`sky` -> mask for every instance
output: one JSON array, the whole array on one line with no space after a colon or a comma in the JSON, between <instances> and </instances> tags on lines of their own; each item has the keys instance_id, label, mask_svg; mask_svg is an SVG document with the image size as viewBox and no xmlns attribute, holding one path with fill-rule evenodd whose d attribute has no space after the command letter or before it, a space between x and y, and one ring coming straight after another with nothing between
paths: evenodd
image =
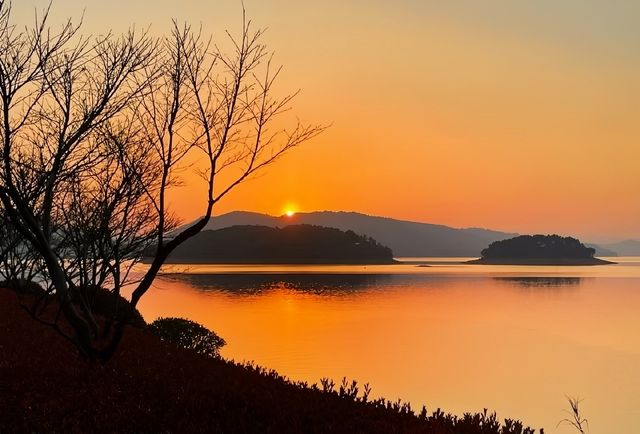
<instances>
[{"instance_id":1,"label":"sky","mask_svg":"<svg viewBox=\"0 0 640 434\"><path fill-rule=\"evenodd\" d=\"M279 86L286 91L302 90L295 102L295 115L305 122L332 125L324 134L294 150L260 176L247 182L219 203L216 214L234 210L248 210L278 215L286 211L343 210L460 227L482 227L521 233L558 233L600 242L640 237L640 26L640 2L617 0L538 0L534 1L464 0L367 0L244 0L248 14L256 25L268 29L264 39L284 68ZM133 25L161 33L169 29L172 17L200 26L216 40L223 38L226 29L237 33L241 24L240 0L198 0L186 2L158 0L54 0L53 18L84 16L84 32L123 31ZM184 221L202 215L204 194L196 178L187 178L184 186L170 196L174 210ZM14 0L15 17L25 22L49 1Z\"/></svg>"}]
</instances>

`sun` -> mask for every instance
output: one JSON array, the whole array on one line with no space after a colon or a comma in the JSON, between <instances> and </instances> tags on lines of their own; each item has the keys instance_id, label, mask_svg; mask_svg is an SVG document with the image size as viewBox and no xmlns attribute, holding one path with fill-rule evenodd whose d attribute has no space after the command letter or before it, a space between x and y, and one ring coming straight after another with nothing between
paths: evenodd
<instances>
[{"instance_id":1,"label":"sun","mask_svg":"<svg viewBox=\"0 0 640 434\"><path fill-rule=\"evenodd\" d=\"M297 210L297 206L289 201L283 208L283 214L287 217L291 218L292 217L296 214Z\"/></svg>"}]
</instances>

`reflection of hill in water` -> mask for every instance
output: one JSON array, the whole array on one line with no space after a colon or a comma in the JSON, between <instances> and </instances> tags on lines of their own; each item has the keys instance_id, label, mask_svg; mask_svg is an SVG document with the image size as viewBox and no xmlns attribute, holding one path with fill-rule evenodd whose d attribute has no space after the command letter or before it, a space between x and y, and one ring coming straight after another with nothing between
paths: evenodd
<instances>
[{"instance_id":1,"label":"reflection of hill in water","mask_svg":"<svg viewBox=\"0 0 640 434\"><path fill-rule=\"evenodd\" d=\"M166 277L187 282L198 289L206 291L214 291L248 295L257 294L276 289L285 289L322 295L343 295L355 292L378 290L391 286L409 285L413 282L430 280L421 276L382 274L174 274Z\"/></svg>"},{"instance_id":2,"label":"reflection of hill in water","mask_svg":"<svg viewBox=\"0 0 640 434\"><path fill-rule=\"evenodd\" d=\"M576 287L580 285L583 279L579 277L494 277L494 280L513 286L525 288L553 288Z\"/></svg>"},{"instance_id":3,"label":"reflection of hill in water","mask_svg":"<svg viewBox=\"0 0 640 434\"><path fill-rule=\"evenodd\" d=\"M341 273L327 274L302 273L296 274L281 273L265 274L238 273L218 274L176 273L164 275L163 278L185 282L198 290L240 295L255 295L281 289L318 295L335 296L386 290L392 288L409 287L421 289L441 289L458 286L477 286L480 282L501 284L522 289L548 289L577 288L583 279L579 277L511 277L439 276L419 274L345 274Z\"/></svg>"}]
</instances>

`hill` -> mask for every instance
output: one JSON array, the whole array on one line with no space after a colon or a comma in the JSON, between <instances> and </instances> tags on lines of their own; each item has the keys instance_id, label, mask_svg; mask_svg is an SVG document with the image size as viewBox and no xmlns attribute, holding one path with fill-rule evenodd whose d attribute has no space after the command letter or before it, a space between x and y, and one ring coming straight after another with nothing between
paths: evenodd
<instances>
[{"instance_id":1,"label":"hill","mask_svg":"<svg viewBox=\"0 0 640 434\"><path fill-rule=\"evenodd\" d=\"M205 229L212 230L238 225L258 225L276 227L304 224L335 228L345 231L350 230L374 239L391 249L396 257L419 257L423 256L458 257L470 257L479 256L482 249L494 241L513 237L517 234L474 228L459 229L441 225L399 220L390 218L373 216L352 212L333 212L327 211L296 214L290 217L286 216L277 217L256 213L239 211L213 217ZM180 227L175 232L183 231Z\"/></svg>"},{"instance_id":2,"label":"hill","mask_svg":"<svg viewBox=\"0 0 640 434\"><path fill-rule=\"evenodd\" d=\"M610 244L603 244L600 246L610 250L616 251L619 256L640 256L640 241L636 240L627 240L616 243Z\"/></svg>"},{"instance_id":3,"label":"hill","mask_svg":"<svg viewBox=\"0 0 640 434\"><path fill-rule=\"evenodd\" d=\"M610 262L594 258L595 249L587 247L578 240L571 237L563 237L556 235L525 235L494 242L481 252L482 258L469 262L479 264L512 265L588 265L609 264Z\"/></svg>"},{"instance_id":4,"label":"hill","mask_svg":"<svg viewBox=\"0 0 640 434\"><path fill-rule=\"evenodd\" d=\"M167 263L205 263L228 264L248 263L273 264L383 264L394 263L392 250L371 238L358 235L351 231L342 231L338 229L308 225L291 225L281 228L252 225L245 225L203 231L181 245L169 256Z\"/></svg>"},{"instance_id":5,"label":"hill","mask_svg":"<svg viewBox=\"0 0 640 434\"><path fill-rule=\"evenodd\" d=\"M619 256L617 252L609 248L606 248L601 245L594 244L590 243L585 243L585 246L588 247L593 248L595 251L595 256L598 257L614 257Z\"/></svg>"}]
</instances>

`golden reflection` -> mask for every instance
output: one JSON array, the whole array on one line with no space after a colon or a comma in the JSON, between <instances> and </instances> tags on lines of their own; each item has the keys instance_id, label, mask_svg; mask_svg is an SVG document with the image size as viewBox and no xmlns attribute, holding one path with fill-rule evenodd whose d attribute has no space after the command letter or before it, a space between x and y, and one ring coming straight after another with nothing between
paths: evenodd
<instances>
[{"instance_id":1,"label":"golden reflection","mask_svg":"<svg viewBox=\"0 0 640 434\"><path fill-rule=\"evenodd\" d=\"M211 275L206 274L159 280L149 296L143 299L141 309L147 321L159 316L186 316L216 331L229 342L222 355L237 360L252 360L292 378L314 382L325 376L340 379L344 376L373 384L373 394L409 400L416 406L440 407L458 413L491 407L501 414L523 419L529 424L553 429L562 416L566 394L585 397L584 408L594 432L630 432L640 387L636 366L640 366L640 331L638 277L623 276L639 272L637 266L625 265L584 272L602 274L581 279L557 266L550 277L528 277L511 269L511 277L489 271L483 275L476 271L465 273L436 273L437 265L417 274L340 274L284 273ZM252 278L262 291L246 291Z\"/></svg>"}]
</instances>

